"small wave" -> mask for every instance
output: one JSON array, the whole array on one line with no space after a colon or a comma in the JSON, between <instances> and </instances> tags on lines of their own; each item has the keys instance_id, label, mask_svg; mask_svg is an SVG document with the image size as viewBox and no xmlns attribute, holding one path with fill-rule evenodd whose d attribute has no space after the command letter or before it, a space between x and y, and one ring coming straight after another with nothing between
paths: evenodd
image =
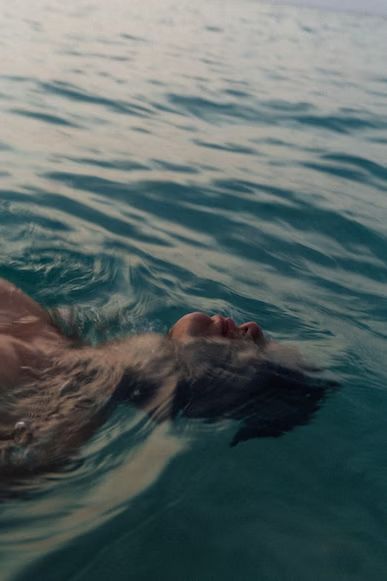
<instances>
[{"instance_id":1,"label":"small wave","mask_svg":"<svg viewBox=\"0 0 387 581\"><path fill-rule=\"evenodd\" d=\"M349 166L358 169L362 170L367 173L367 174L387 182L387 166L382 165L372 160L368 159L364 157L338 153L327 153L323 155L323 159L331 161L339 162L343 166Z\"/></svg>"},{"instance_id":2,"label":"small wave","mask_svg":"<svg viewBox=\"0 0 387 581\"><path fill-rule=\"evenodd\" d=\"M374 129L381 129L380 121L347 115L295 115L292 119L298 123L332 131L338 133L352 133L359 130Z\"/></svg>"},{"instance_id":3,"label":"small wave","mask_svg":"<svg viewBox=\"0 0 387 581\"><path fill-rule=\"evenodd\" d=\"M33 111L25 109L15 108L8 110L12 113L22 116L34 119L38 121L55 125L59 125L63 126L80 128L80 126L60 116L41 112L37 111Z\"/></svg>"},{"instance_id":4,"label":"small wave","mask_svg":"<svg viewBox=\"0 0 387 581\"><path fill-rule=\"evenodd\" d=\"M44 93L49 93L54 94L67 100L80 102L103 106L114 111L114 112L133 116L147 117L146 116L152 115L152 111L149 107L135 103L131 103L123 101L110 99L90 93L77 87L72 84L59 81L54 81L50 82L40 82L40 90Z\"/></svg>"}]
</instances>

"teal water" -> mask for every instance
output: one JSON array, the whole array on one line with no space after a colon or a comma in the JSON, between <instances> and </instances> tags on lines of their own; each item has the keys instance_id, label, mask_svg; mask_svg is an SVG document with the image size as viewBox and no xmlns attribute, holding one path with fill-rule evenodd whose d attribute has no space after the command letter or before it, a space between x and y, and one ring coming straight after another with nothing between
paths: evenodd
<instances>
[{"instance_id":1,"label":"teal water","mask_svg":"<svg viewBox=\"0 0 387 581\"><path fill-rule=\"evenodd\" d=\"M2 7L0 82L0 273L47 306L75 305L84 334L95 341L148 329L163 332L186 311L222 312L240 321L255 319L276 339L296 342L307 356L338 377L342 386L311 422L278 439L258 439L230 448L228 430L213 425L181 436L163 427L145 431L143 417L122 406L82 449L79 459L60 474L51 474L20 497L5 499L0 506L1 579L18 580L254 581L383 581L387 571L387 393L386 389L387 175L387 19L266 5L253 1L120 0L36 1L27 4L18 0Z\"/></svg>"}]
</instances>

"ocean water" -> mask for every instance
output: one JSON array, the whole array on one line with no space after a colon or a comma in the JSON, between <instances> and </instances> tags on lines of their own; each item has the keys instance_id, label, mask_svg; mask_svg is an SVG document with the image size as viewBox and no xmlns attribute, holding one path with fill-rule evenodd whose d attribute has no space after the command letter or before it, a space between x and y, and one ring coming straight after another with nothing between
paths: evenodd
<instances>
[{"instance_id":1,"label":"ocean water","mask_svg":"<svg viewBox=\"0 0 387 581\"><path fill-rule=\"evenodd\" d=\"M387 19L263 4L252 0L163 1L19 0L2 5L0 81L0 273L48 307L76 307L83 334L94 342L145 330L164 332L180 315L193 310L224 313L240 321L256 319L273 338L297 344L305 355L339 379L341 388L327 400L312 422L276 439L255 439L230 449L228 429L215 425L180 435L165 426L144 430L144 419L128 407L120 407L63 472L49 474L42 483L30 483L24 495L4 499L0 506L1 580L243 581L383 581L387 570L387 389L386 385L387 179Z\"/></svg>"}]
</instances>

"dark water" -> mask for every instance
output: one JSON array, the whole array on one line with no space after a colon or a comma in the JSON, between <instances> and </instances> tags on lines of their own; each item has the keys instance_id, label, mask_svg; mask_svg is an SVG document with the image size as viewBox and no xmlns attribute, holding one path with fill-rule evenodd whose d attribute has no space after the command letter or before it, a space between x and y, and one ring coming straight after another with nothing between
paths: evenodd
<instances>
[{"instance_id":1,"label":"dark water","mask_svg":"<svg viewBox=\"0 0 387 581\"><path fill-rule=\"evenodd\" d=\"M83 448L79 459L63 473L49 475L43 485L30 487L26 496L6 500L0 507L1 579L100 580L303 581L385 580L387 566L387 393L386 389L387 173L387 21L379 18L267 6L251 1L76 1L38 1L5 3L1 10L0 125L0 273L47 306L76 305L84 334L95 341L147 329L163 332L184 312L198 310L232 315L239 321L255 319L276 339L297 342L308 357L331 370L344 386L324 406L312 423L275 440L259 439L230 449L228 431L215 426L180 436L165 425L152 430L141 415L122 406Z\"/></svg>"}]
</instances>

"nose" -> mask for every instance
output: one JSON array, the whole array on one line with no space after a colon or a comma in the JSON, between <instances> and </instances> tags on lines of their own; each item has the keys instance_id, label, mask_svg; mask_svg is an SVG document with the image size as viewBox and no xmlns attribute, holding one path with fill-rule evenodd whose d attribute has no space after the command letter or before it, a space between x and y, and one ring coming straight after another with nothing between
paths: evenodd
<instances>
[{"instance_id":1,"label":"nose","mask_svg":"<svg viewBox=\"0 0 387 581\"><path fill-rule=\"evenodd\" d=\"M260 339L263 339L263 333L261 328L254 322L248 322L239 326L239 328L242 332L243 334L251 337L256 341Z\"/></svg>"},{"instance_id":2,"label":"nose","mask_svg":"<svg viewBox=\"0 0 387 581\"><path fill-rule=\"evenodd\" d=\"M222 316L218 314L211 316L211 320L214 324L216 329L217 329L220 334L225 335L226 331L226 327L225 318Z\"/></svg>"},{"instance_id":3,"label":"nose","mask_svg":"<svg viewBox=\"0 0 387 581\"><path fill-rule=\"evenodd\" d=\"M215 325L215 327L220 334L225 337L232 338L239 334L238 328L233 319L217 314L212 316L211 318Z\"/></svg>"}]
</instances>

